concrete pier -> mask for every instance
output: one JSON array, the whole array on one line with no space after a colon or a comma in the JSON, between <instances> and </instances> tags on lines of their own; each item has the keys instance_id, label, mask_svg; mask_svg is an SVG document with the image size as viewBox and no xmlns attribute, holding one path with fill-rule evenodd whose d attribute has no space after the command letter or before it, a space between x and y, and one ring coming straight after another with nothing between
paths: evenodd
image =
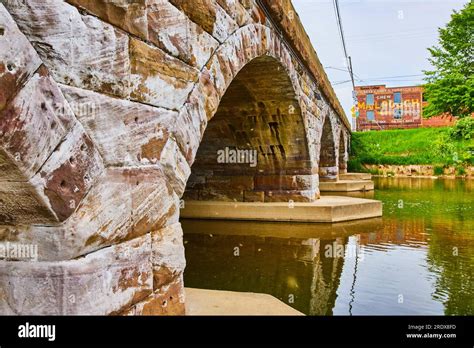
<instances>
[{"instance_id":1,"label":"concrete pier","mask_svg":"<svg viewBox=\"0 0 474 348\"><path fill-rule=\"evenodd\" d=\"M321 192L343 192L364 191L370 191L374 190L374 182L366 180L338 180L340 181L328 182L320 182L319 187Z\"/></svg>"},{"instance_id":2,"label":"concrete pier","mask_svg":"<svg viewBox=\"0 0 474 348\"><path fill-rule=\"evenodd\" d=\"M302 202L296 202L292 203L284 202L265 203L257 202L232 202L210 201L186 201L185 206L181 211L181 218L238 220L269 221L323 222L329 223L363 219L378 217L382 216L382 204L380 201L348 197L324 196L319 200L310 203Z\"/></svg>"},{"instance_id":3,"label":"concrete pier","mask_svg":"<svg viewBox=\"0 0 474 348\"><path fill-rule=\"evenodd\" d=\"M203 315L212 316L235 315L265 315L288 316L302 316L304 314L294 309L272 296L267 294L226 291L185 288L186 304L186 315L195 316Z\"/></svg>"}]
</instances>

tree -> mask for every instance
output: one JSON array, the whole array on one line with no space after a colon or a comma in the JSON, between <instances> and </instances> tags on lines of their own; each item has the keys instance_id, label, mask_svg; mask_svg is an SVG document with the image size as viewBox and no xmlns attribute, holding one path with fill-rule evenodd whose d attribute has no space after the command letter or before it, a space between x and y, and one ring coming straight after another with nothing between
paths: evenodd
<instances>
[{"instance_id":1,"label":"tree","mask_svg":"<svg viewBox=\"0 0 474 348\"><path fill-rule=\"evenodd\" d=\"M474 112L474 2L469 1L460 12L454 11L449 22L445 28L439 29L439 45L428 49L431 55L430 62L435 69L431 71L424 71L426 76L425 95L428 104L423 111L426 118L444 113L449 113L455 116L464 117Z\"/></svg>"}]
</instances>

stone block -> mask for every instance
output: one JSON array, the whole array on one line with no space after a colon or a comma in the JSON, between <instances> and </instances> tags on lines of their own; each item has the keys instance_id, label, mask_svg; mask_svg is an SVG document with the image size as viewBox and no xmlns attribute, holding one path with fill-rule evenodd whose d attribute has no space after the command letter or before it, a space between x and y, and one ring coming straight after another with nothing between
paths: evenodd
<instances>
[{"instance_id":1,"label":"stone block","mask_svg":"<svg viewBox=\"0 0 474 348\"><path fill-rule=\"evenodd\" d=\"M121 97L129 97L129 73L130 69L128 49L128 36L123 32L93 16L87 15L81 15L77 8L63 1L47 0L23 0L3 2L7 9L15 20L21 30L32 44L51 73L55 81L61 83Z\"/></svg>"},{"instance_id":2,"label":"stone block","mask_svg":"<svg viewBox=\"0 0 474 348\"><path fill-rule=\"evenodd\" d=\"M165 173L171 185L178 196L181 197L184 192L186 187L186 183L191 173L191 169L188 163L182 153L178 145L175 140L170 138L164 148L160 161L163 166L164 173Z\"/></svg>"},{"instance_id":3,"label":"stone block","mask_svg":"<svg viewBox=\"0 0 474 348\"><path fill-rule=\"evenodd\" d=\"M235 176L229 175L227 176L212 176L207 178L205 187L209 189L226 190L226 189L233 190L254 190L254 176Z\"/></svg>"},{"instance_id":4,"label":"stone block","mask_svg":"<svg viewBox=\"0 0 474 348\"><path fill-rule=\"evenodd\" d=\"M45 224L57 221L57 217L51 209L46 201L39 195L34 186L30 185L29 183L19 182L4 181L0 183L0 225L29 224Z\"/></svg>"},{"instance_id":5,"label":"stone block","mask_svg":"<svg viewBox=\"0 0 474 348\"><path fill-rule=\"evenodd\" d=\"M225 201L232 202L234 201L239 202L243 202L243 190L221 189L222 190L214 189L204 189L200 191L199 196L199 200L210 201Z\"/></svg>"},{"instance_id":6,"label":"stone block","mask_svg":"<svg viewBox=\"0 0 474 348\"><path fill-rule=\"evenodd\" d=\"M66 100L57 86L48 74L45 68L41 68L28 82L0 113L0 146L8 155L3 158L11 164L1 161L0 166L17 167L19 171L0 171L0 180L26 181L32 178L40 169L58 145L70 130L75 122L75 117Z\"/></svg>"},{"instance_id":7,"label":"stone block","mask_svg":"<svg viewBox=\"0 0 474 348\"><path fill-rule=\"evenodd\" d=\"M41 66L41 61L38 55L25 36L22 34L14 20L2 4L0 4L0 112L5 107L10 99L25 85L35 72Z\"/></svg>"},{"instance_id":8,"label":"stone block","mask_svg":"<svg viewBox=\"0 0 474 348\"><path fill-rule=\"evenodd\" d=\"M169 55L160 49L152 47L141 41L132 38L130 42L131 82L131 99L137 101L160 107L177 110L185 103L190 93L198 79L198 70L188 65L180 60Z\"/></svg>"},{"instance_id":9,"label":"stone block","mask_svg":"<svg viewBox=\"0 0 474 348\"><path fill-rule=\"evenodd\" d=\"M265 200L265 192L263 191L244 191L244 202L264 202Z\"/></svg>"},{"instance_id":10,"label":"stone block","mask_svg":"<svg viewBox=\"0 0 474 348\"><path fill-rule=\"evenodd\" d=\"M153 291L153 279L151 259L151 237L149 234L140 238L118 245L103 249L79 259L61 262L34 262L12 261L2 262L0 268L0 313L10 315L106 315L116 313L148 297Z\"/></svg>"},{"instance_id":11,"label":"stone block","mask_svg":"<svg viewBox=\"0 0 474 348\"><path fill-rule=\"evenodd\" d=\"M251 18L244 6L240 2L233 0L216 0L217 2L237 24L237 25L241 27L247 24L251 24Z\"/></svg>"},{"instance_id":12,"label":"stone block","mask_svg":"<svg viewBox=\"0 0 474 348\"><path fill-rule=\"evenodd\" d=\"M183 240L183 231L179 222L156 231L152 232L152 244L153 254L152 258L154 277L154 288L158 289L165 285L184 272L186 264Z\"/></svg>"},{"instance_id":13,"label":"stone block","mask_svg":"<svg viewBox=\"0 0 474 348\"><path fill-rule=\"evenodd\" d=\"M316 198L316 190L307 190L303 191L299 190L278 190L274 191L265 191L265 202L289 202L291 201L296 202L313 202Z\"/></svg>"},{"instance_id":14,"label":"stone block","mask_svg":"<svg viewBox=\"0 0 474 348\"><path fill-rule=\"evenodd\" d=\"M319 179L321 182L326 181L337 181L338 173L338 167L336 166L327 167L323 166L319 166Z\"/></svg>"},{"instance_id":15,"label":"stone block","mask_svg":"<svg viewBox=\"0 0 474 348\"><path fill-rule=\"evenodd\" d=\"M102 176L79 205L75 213L64 223L60 225L32 225L0 226L0 240L6 242L28 243L38 245L38 259L42 261L53 261L68 260L119 243L141 236L179 221L179 199L170 186L160 168L145 168L111 168Z\"/></svg>"},{"instance_id":16,"label":"stone block","mask_svg":"<svg viewBox=\"0 0 474 348\"><path fill-rule=\"evenodd\" d=\"M64 221L71 216L94 183L96 178L102 175L105 170L100 155L91 140L87 135L81 125L77 124L69 133L51 155L35 176L31 181L36 186L41 188L41 194L47 197L52 209L55 213L60 221Z\"/></svg>"},{"instance_id":17,"label":"stone block","mask_svg":"<svg viewBox=\"0 0 474 348\"><path fill-rule=\"evenodd\" d=\"M77 118L84 126L98 148L106 165L119 166L125 166L155 164L159 162L164 147L169 138L170 130L177 116L177 112L128 101L109 97L105 95L73 87L61 85L62 90L74 111Z\"/></svg>"},{"instance_id":18,"label":"stone block","mask_svg":"<svg viewBox=\"0 0 474 348\"><path fill-rule=\"evenodd\" d=\"M65 0L71 4L77 6L98 17L104 21L114 25L130 33L139 37L144 40L148 40L147 0L103 0L99 1L95 0Z\"/></svg>"},{"instance_id":19,"label":"stone block","mask_svg":"<svg viewBox=\"0 0 474 348\"><path fill-rule=\"evenodd\" d=\"M211 35L205 31L174 6L167 0L153 0L148 6L149 40L172 56L176 57L190 65L195 67L200 70L207 62L219 45L219 42Z\"/></svg>"},{"instance_id":20,"label":"stone block","mask_svg":"<svg viewBox=\"0 0 474 348\"><path fill-rule=\"evenodd\" d=\"M311 190L317 187L317 175L259 175L255 177L255 188L262 190L270 190L274 191L283 190Z\"/></svg>"},{"instance_id":21,"label":"stone block","mask_svg":"<svg viewBox=\"0 0 474 348\"><path fill-rule=\"evenodd\" d=\"M123 313L122 314L131 316L132 315L136 316L140 315L144 316L181 315L185 315L185 295L182 275L175 278L173 281L156 291L145 300L135 305L131 308Z\"/></svg>"},{"instance_id":22,"label":"stone block","mask_svg":"<svg viewBox=\"0 0 474 348\"><path fill-rule=\"evenodd\" d=\"M186 0L170 0L170 2L190 18L193 22L198 24L202 29L212 35L220 42L224 42L231 33L238 29L237 23L226 13L224 9L217 4L215 0L195 0L191 2Z\"/></svg>"}]
</instances>

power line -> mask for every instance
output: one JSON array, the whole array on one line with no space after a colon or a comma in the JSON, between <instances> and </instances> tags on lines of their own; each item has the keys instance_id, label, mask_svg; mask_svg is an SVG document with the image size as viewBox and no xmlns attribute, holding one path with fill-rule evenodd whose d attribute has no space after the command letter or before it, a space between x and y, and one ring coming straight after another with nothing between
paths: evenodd
<instances>
[{"instance_id":1,"label":"power line","mask_svg":"<svg viewBox=\"0 0 474 348\"><path fill-rule=\"evenodd\" d=\"M355 85L354 76L353 72L351 59L349 55L348 54L345 40L343 27L342 25L342 21L340 13L339 4L338 0L334 0L333 4L334 6L335 13L338 26L339 32L341 39L344 53L348 70L350 74L353 87L354 91L355 89Z\"/></svg>"},{"instance_id":2,"label":"power line","mask_svg":"<svg viewBox=\"0 0 474 348\"><path fill-rule=\"evenodd\" d=\"M340 71L347 72L351 73L351 71L346 68L340 68L328 66L329 67L325 67L325 69L332 69ZM357 79L361 80L361 79L357 74L353 73L353 74Z\"/></svg>"},{"instance_id":3,"label":"power line","mask_svg":"<svg viewBox=\"0 0 474 348\"><path fill-rule=\"evenodd\" d=\"M413 74L411 75L405 75L393 76L389 76L379 77L371 78L368 80L377 79L384 79L401 78L409 77L426 76L423 74Z\"/></svg>"},{"instance_id":4,"label":"power line","mask_svg":"<svg viewBox=\"0 0 474 348\"><path fill-rule=\"evenodd\" d=\"M364 78L364 79L360 77L356 74L354 73L355 78L356 77L357 82L378 81L390 81L394 82L401 81L399 82L410 81L417 81L422 79L426 75L422 74L401 75L393 76L389 76L369 78ZM339 71L347 72L351 73L348 69L329 66L326 66L325 69L331 69ZM351 82L351 80L347 80L349 81L339 81L332 83L332 84L336 85ZM417 79L403 79L410 77L420 77Z\"/></svg>"}]
</instances>

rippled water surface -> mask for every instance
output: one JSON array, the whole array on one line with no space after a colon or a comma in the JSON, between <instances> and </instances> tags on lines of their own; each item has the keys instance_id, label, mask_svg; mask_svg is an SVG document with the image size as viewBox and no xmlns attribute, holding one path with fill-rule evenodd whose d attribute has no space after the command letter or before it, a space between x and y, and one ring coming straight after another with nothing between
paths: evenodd
<instances>
[{"instance_id":1,"label":"rippled water surface","mask_svg":"<svg viewBox=\"0 0 474 348\"><path fill-rule=\"evenodd\" d=\"M310 315L360 315L381 314L386 315L422 314L474 315L474 181L403 178L376 178L376 192L357 195L382 200L384 207L384 217L339 224L278 223L183 220L187 265L185 276L186 287L265 293L273 295L298 310Z\"/></svg>"}]
</instances>

